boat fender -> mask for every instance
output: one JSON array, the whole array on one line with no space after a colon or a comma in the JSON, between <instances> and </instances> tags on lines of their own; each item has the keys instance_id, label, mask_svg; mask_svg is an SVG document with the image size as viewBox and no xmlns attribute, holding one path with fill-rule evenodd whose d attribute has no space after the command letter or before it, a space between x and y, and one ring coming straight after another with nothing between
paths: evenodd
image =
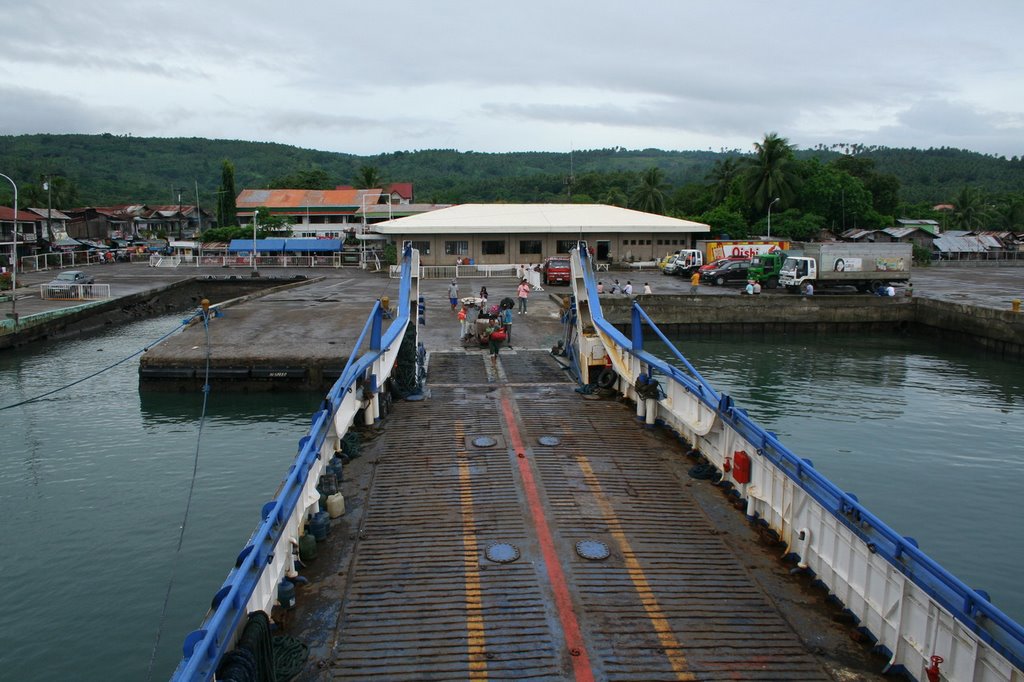
<instances>
[{"instance_id":1,"label":"boat fender","mask_svg":"<svg viewBox=\"0 0 1024 682\"><path fill-rule=\"evenodd\" d=\"M597 378L597 385L601 388L608 389L613 387L618 377L614 369L609 367L605 367Z\"/></svg>"}]
</instances>

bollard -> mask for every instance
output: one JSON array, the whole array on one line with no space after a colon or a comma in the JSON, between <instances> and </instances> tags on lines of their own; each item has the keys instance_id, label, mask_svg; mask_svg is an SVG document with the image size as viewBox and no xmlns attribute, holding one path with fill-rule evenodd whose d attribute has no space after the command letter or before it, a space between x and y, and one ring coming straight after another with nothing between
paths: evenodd
<instances>
[{"instance_id":1,"label":"bollard","mask_svg":"<svg viewBox=\"0 0 1024 682\"><path fill-rule=\"evenodd\" d=\"M1011 303L1012 311L1019 314L1021 306L1021 299L1013 299Z\"/></svg>"}]
</instances>

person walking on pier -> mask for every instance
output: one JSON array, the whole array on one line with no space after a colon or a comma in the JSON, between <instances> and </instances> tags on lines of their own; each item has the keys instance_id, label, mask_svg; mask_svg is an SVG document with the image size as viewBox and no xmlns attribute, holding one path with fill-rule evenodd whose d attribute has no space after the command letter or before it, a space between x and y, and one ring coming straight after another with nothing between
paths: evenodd
<instances>
[{"instance_id":1,"label":"person walking on pier","mask_svg":"<svg viewBox=\"0 0 1024 682\"><path fill-rule=\"evenodd\" d=\"M460 339L464 339L467 334L467 307L464 303L460 309L458 313L458 319L460 323Z\"/></svg>"},{"instance_id":2,"label":"person walking on pier","mask_svg":"<svg viewBox=\"0 0 1024 682\"><path fill-rule=\"evenodd\" d=\"M513 320L511 305L510 307L505 307L501 310L500 317L506 336L507 347L512 348L511 343L511 331Z\"/></svg>"},{"instance_id":3,"label":"person walking on pier","mask_svg":"<svg viewBox=\"0 0 1024 682\"><path fill-rule=\"evenodd\" d=\"M505 340L506 336L502 329L500 321L495 317L488 322L485 332L487 338L488 348L492 365L496 365L497 357L499 353L499 346L500 342Z\"/></svg>"},{"instance_id":4,"label":"person walking on pier","mask_svg":"<svg viewBox=\"0 0 1024 682\"><path fill-rule=\"evenodd\" d=\"M699 271L695 270L694 271L691 276L690 281L690 295L697 295L700 282L700 276Z\"/></svg>"},{"instance_id":5,"label":"person walking on pier","mask_svg":"<svg viewBox=\"0 0 1024 682\"><path fill-rule=\"evenodd\" d=\"M450 284L448 288L448 295L452 311L455 311L458 303L458 287L456 279L452 279Z\"/></svg>"},{"instance_id":6,"label":"person walking on pier","mask_svg":"<svg viewBox=\"0 0 1024 682\"><path fill-rule=\"evenodd\" d=\"M518 314L527 314L527 308L528 298L530 291L530 287L526 279L522 279L517 288L517 295L519 307Z\"/></svg>"}]
</instances>

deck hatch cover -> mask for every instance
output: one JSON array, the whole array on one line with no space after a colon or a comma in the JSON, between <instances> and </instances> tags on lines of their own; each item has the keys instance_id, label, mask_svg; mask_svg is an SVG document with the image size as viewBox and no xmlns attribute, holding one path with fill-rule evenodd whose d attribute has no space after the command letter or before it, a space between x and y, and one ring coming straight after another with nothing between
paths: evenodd
<instances>
[{"instance_id":1,"label":"deck hatch cover","mask_svg":"<svg viewBox=\"0 0 1024 682\"><path fill-rule=\"evenodd\" d=\"M606 543L594 540L583 540L576 543L575 547L577 552L582 558L595 561L604 560L610 556L610 550Z\"/></svg>"},{"instance_id":2,"label":"deck hatch cover","mask_svg":"<svg viewBox=\"0 0 1024 682\"><path fill-rule=\"evenodd\" d=\"M541 436L537 441L543 446L552 447L556 446L560 444L559 438L552 436Z\"/></svg>"},{"instance_id":3,"label":"deck hatch cover","mask_svg":"<svg viewBox=\"0 0 1024 682\"><path fill-rule=\"evenodd\" d=\"M520 550L515 545L508 543L493 543L486 548L485 553L486 558L495 563L510 563L516 560L520 557Z\"/></svg>"}]
</instances>

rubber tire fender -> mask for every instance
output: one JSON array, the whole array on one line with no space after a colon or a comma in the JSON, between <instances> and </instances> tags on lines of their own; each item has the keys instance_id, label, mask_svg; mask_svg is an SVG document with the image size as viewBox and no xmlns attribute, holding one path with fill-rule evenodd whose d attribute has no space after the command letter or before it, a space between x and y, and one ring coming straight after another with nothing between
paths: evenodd
<instances>
[{"instance_id":1,"label":"rubber tire fender","mask_svg":"<svg viewBox=\"0 0 1024 682\"><path fill-rule=\"evenodd\" d=\"M597 384L600 388L609 389L613 387L618 378L616 371L610 367L605 367L597 378Z\"/></svg>"}]
</instances>

